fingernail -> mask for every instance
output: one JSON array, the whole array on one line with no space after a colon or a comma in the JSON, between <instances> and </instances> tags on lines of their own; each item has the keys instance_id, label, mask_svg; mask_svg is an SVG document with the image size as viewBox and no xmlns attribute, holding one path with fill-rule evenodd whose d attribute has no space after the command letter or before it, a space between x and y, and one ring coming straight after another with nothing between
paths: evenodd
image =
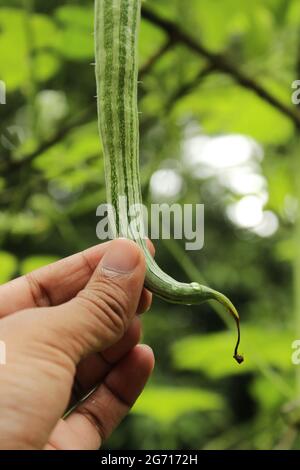
<instances>
[{"instance_id":1,"label":"fingernail","mask_svg":"<svg viewBox=\"0 0 300 470\"><path fill-rule=\"evenodd\" d=\"M123 275L127 275L134 271L139 262L139 252L135 244L125 239L119 239L112 242L110 247L102 259L100 263L100 268L103 274L109 277L113 277Z\"/></svg>"},{"instance_id":2,"label":"fingernail","mask_svg":"<svg viewBox=\"0 0 300 470\"><path fill-rule=\"evenodd\" d=\"M144 350L148 351L154 354L153 349L147 344L146 344L141 343L137 346Z\"/></svg>"}]
</instances>

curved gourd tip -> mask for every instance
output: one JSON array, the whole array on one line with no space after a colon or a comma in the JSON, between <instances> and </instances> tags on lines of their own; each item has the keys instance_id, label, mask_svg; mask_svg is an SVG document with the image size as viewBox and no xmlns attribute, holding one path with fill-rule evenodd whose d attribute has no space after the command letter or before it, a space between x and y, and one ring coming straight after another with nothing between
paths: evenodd
<instances>
[{"instance_id":1,"label":"curved gourd tip","mask_svg":"<svg viewBox=\"0 0 300 470\"><path fill-rule=\"evenodd\" d=\"M210 289L209 290L211 298L217 301L224 306L234 319L236 323L237 329L237 339L235 347L234 352L233 358L237 361L238 364L240 364L244 361L244 357L243 356L239 354L238 350L240 342L240 318L238 313L235 307L229 299L223 294L217 291Z\"/></svg>"}]
</instances>

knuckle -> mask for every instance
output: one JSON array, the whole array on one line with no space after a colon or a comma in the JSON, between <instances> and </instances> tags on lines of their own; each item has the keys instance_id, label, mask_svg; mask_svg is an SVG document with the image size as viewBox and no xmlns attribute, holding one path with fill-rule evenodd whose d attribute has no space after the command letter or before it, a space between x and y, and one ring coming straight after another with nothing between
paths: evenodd
<instances>
[{"instance_id":1,"label":"knuckle","mask_svg":"<svg viewBox=\"0 0 300 470\"><path fill-rule=\"evenodd\" d=\"M127 329L129 318L129 298L127 294L118 284L113 282L110 279L109 283L104 280L101 284L99 282L95 282L89 286L89 288L82 291L78 294L78 299L84 304L87 309L101 325L105 327L115 334L119 335L123 335Z\"/></svg>"},{"instance_id":2,"label":"knuckle","mask_svg":"<svg viewBox=\"0 0 300 470\"><path fill-rule=\"evenodd\" d=\"M36 307L46 307L51 305L51 300L49 295L45 287L39 282L38 281L35 276L34 273L29 273L25 275L25 276L31 296Z\"/></svg>"},{"instance_id":3,"label":"knuckle","mask_svg":"<svg viewBox=\"0 0 300 470\"><path fill-rule=\"evenodd\" d=\"M88 401L80 406L76 411L79 414L87 419L90 423L97 431L99 435L101 442L107 439L108 435L107 427L105 426L104 422L101 417L101 406L98 406L97 400L93 398L93 401Z\"/></svg>"}]
</instances>

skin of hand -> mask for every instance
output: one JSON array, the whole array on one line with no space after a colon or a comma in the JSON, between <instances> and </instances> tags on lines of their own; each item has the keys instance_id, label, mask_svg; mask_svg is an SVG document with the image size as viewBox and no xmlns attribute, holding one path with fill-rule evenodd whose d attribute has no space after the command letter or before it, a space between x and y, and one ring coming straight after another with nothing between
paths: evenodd
<instances>
[{"instance_id":1,"label":"skin of hand","mask_svg":"<svg viewBox=\"0 0 300 470\"><path fill-rule=\"evenodd\" d=\"M145 274L145 260L142 252L133 241L118 239L94 247L0 286L0 340L6 344L6 365L0 365L0 449L34 449L89 450L98 449L127 413L141 392L154 367L154 359L152 351L148 346L138 345L141 329L138 314L150 309L151 295L143 286ZM94 389L87 399L81 402L65 420L61 419L68 407L76 401L74 394L74 380L80 387L81 398ZM149 250L154 251L149 241Z\"/></svg>"}]
</instances>

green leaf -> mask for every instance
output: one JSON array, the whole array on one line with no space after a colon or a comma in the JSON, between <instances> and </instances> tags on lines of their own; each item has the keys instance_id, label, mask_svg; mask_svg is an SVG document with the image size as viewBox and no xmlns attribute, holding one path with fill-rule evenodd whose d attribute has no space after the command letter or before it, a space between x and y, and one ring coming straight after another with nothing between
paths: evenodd
<instances>
[{"instance_id":1,"label":"green leaf","mask_svg":"<svg viewBox=\"0 0 300 470\"><path fill-rule=\"evenodd\" d=\"M72 60L76 60L91 59L94 57L94 47L93 38L91 33L84 32L79 30L74 27L68 27L61 32L62 40L58 48L58 51L67 58Z\"/></svg>"},{"instance_id":2,"label":"green leaf","mask_svg":"<svg viewBox=\"0 0 300 470\"><path fill-rule=\"evenodd\" d=\"M57 56L53 55L53 53L47 52L42 52L37 54L34 60L35 74L36 79L41 82L45 81L51 78L58 70L60 66L60 61Z\"/></svg>"},{"instance_id":3,"label":"green leaf","mask_svg":"<svg viewBox=\"0 0 300 470\"><path fill-rule=\"evenodd\" d=\"M28 46L25 31L25 17L23 9L11 8L1 8L0 13L0 44L1 54L0 73L1 79L5 80L8 91L12 91L19 87L23 87L25 83L29 80ZM36 78L41 81L49 79L57 70L59 64L56 57L50 57L50 50L54 50L60 42L58 30L50 18L45 15L35 14L31 16L30 25L32 29L33 42L32 46L33 50L36 54L35 63L35 68Z\"/></svg>"},{"instance_id":4,"label":"green leaf","mask_svg":"<svg viewBox=\"0 0 300 470\"><path fill-rule=\"evenodd\" d=\"M55 15L61 26L61 40L58 48L59 52L69 59L76 60L80 60L94 57L94 50L93 27L94 23L93 14L93 7L86 7L66 5L59 8L55 11Z\"/></svg>"},{"instance_id":5,"label":"green leaf","mask_svg":"<svg viewBox=\"0 0 300 470\"><path fill-rule=\"evenodd\" d=\"M300 15L299 2L298 0L294 0L290 2L290 5L288 13L288 20L290 24L294 25L299 27L300 23Z\"/></svg>"},{"instance_id":6,"label":"green leaf","mask_svg":"<svg viewBox=\"0 0 300 470\"><path fill-rule=\"evenodd\" d=\"M293 187L292 174L290 170L290 163L288 159L283 159L279 156L275 154L270 153L267 157L264 164L268 177L269 207L273 209L279 213L282 213L284 206L286 205L287 195L291 193Z\"/></svg>"},{"instance_id":7,"label":"green leaf","mask_svg":"<svg viewBox=\"0 0 300 470\"><path fill-rule=\"evenodd\" d=\"M1 54L0 73L1 79L5 80L8 91L15 89L23 83L27 76L26 57L26 52L24 35L23 14L21 10L12 8L1 8L0 13L0 46Z\"/></svg>"},{"instance_id":8,"label":"green leaf","mask_svg":"<svg viewBox=\"0 0 300 470\"><path fill-rule=\"evenodd\" d=\"M256 380L252 383L250 392L255 401L259 403L260 407L266 412L270 412L275 409L283 405L285 397L281 394L279 388L274 387L273 383L264 377L260 376L255 379Z\"/></svg>"},{"instance_id":9,"label":"green leaf","mask_svg":"<svg viewBox=\"0 0 300 470\"><path fill-rule=\"evenodd\" d=\"M281 330L269 327L267 333L264 327L260 328L242 324L242 337L240 349L245 358L244 363L240 365L236 364L232 357L232 351L235 340L235 332L222 332L205 335L198 335L190 336L176 342L172 348L172 355L174 364L178 370L189 370L197 372L202 372L212 378L219 378L230 375L235 375L258 371L258 366L263 367L267 366L274 367L282 371L287 371L291 370L291 354L292 352L291 345L295 338L293 333L286 330Z\"/></svg>"},{"instance_id":10,"label":"green leaf","mask_svg":"<svg viewBox=\"0 0 300 470\"><path fill-rule=\"evenodd\" d=\"M202 86L178 103L175 109L177 114L193 114L197 116L206 133L238 133L248 135L262 143L267 144L278 144L284 142L292 136L293 130L293 126L291 122L273 107L258 97L251 91L246 90L233 84L228 83L228 77L210 76Z\"/></svg>"},{"instance_id":11,"label":"green leaf","mask_svg":"<svg viewBox=\"0 0 300 470\"><path fill-rule=\"evenodd\" d=\"M27 258L23 260L20 264L20 272L23 276L24 275L49 264L53 263L59 259L57 256L51 255L36 255Z\"/></svg>"},{"instance_id":12,"label":"green leaf","mask_svg":"<svg viewBox=\"0 0 300 470\"><path fill-rule=\"evenodd\" d=\"M156 28L148 22L143 22L142 25L139 36L139 61L141 65L147 62L152 55L159 49L166 39L166 35L161 31Z\"/></svg>"},{"instance_id":13,"label":"green leaf","mask_svg":"<svg viewBox=\"0 0 300 470\"><path fill-rule=\"evenodd\" d=\"M94 10L93 6L66 5L63 5L55 10L55 16L58 21L64 25L71 25L84 30L88 30L92 31L94 23Z\"/></svg>"},{"instance_id":14,"label":"green leaf","mask_svg":"<svg viewBox=\"0 0 300 470\"><path fill-rule=\"evenodd\" d=\"M2 284L10 280L14 274L16 272L18 263L17 258L13 255L9 253L4 251L0 251L0 284Z\"/></svg>"},{"instance_id":15,"label":"green leaf","mask_svg":"<svg viewBox=\"0 0 300 470\"><path fill-rule=\"evenodd\" d=\"M36 235L43 233L48 230L49 224L49 220L45 216L45 214L40 215L36 215L29 212L20 212L15 215L11 218L8 218L10 222L10 229L12 234L17 237L17 236L32 235L33 233Z\"/></svg>"},{"instance_id":16,"label":"green leaf","mask_svg":"<svg viewBox=\"0 0 300 470\"><path fill-rule=\"evenodd\" d=\"M73 169L78 171L87 161L90 157L101 155L101 147L96 122L91 123L77 128L61 143L56 145L36 158L34 162L34 166L45 173L48 178L54 178L59 176L68 170ZM102 160L99 158L97 164L101 165ZM99 176L95 173L94 178ZM99 168L99 175L101 171Z\"/></svg>"},{"instance_id":17,"label":"green leaf","mask_svg":"<svg viewBox=\"0 0 300 470\"><path fill-rule=\"evenodd\" d=\"M135 413L148 415L163 423L168 423L173 421L180 416L191 411L209 411L222 410L224 403L222 397L218 394L200 389L184 387L181 388L160 386L148 386L141 397L133 408L133 412Z\"/></svg>"},{"instance_id":18,"label":"green leaf","mask_svg":"<svg viewBox=\"0 0 300 470\"><path fill-rule=\"evenodd\" d=\"M39 49L40 48L54 48L59 41L59 32L57 27L52 20L50 16L39 14L33 14L31 17L31 23L34 43L34 47Z\"/></svg>"},{"instance_id":19,"label":"green leaf","mask_svg":"<svg viewBox=\"0 0 300 470\"><path fill-rule=\"evenodd\" d=\"M294 238L287 238L289 239L282 240L278 242L275 248L275 254L276 254L279 261L287 261L291 262L295 259L295 255L297 252L297 246L299 242Z\"/></svg>"}]
</instances>

